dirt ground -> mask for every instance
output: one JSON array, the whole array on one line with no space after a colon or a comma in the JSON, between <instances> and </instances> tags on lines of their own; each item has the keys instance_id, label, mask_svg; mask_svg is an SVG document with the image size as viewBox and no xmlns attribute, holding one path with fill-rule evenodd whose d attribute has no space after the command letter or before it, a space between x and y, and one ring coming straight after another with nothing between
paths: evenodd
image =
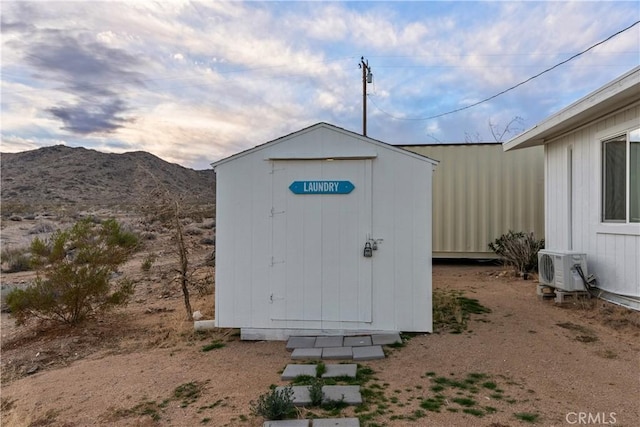
<instances>
[{"instance_id":1,"label":"dirt ground","mask_svg":"<svg viewBox=\"0 0 640 427\"><path fill-rule=\"evenodd\" d=\"M596 300L570 302L561 307L537 298L535 282L513 277L495 264L434 264L433 290L459 290L492 312L470 316L466 330L459 334L445 332L407 336L406 347L385 349L388 358L362 364L374 371L366 387L377 392L367 408L368 418L361 425L396 426L487 426L496 427L530 425L557 426L580 424L628 426L640 426L640 357L640 314ZM291 358L283 342L242 342L236 330L220 330L197 334L186 320L181 292L171 281L176 260L167 234L161 230L123 269L123 273L137 282L136 294L129 306L74 328L48 327L38 324L18 328L9 314L2 313L2 426L262 426L263 419L251 414L251 404L272 385L285 385L278 376ZM199 267L196 276L203 292L193 289L192 306L210 319L213 315L213 295L205 289L213 274L213 268L201 266L213 247L197 243L212 232L205 222L192 224L193 234L192 264ZM451 386L440 392L444 403L438 412L425 409L424 402L434 397L437 384L467 379L470 374L482 377L485 385L472 393ZM3 223L3 246L24 244L33 223ZM30 281L34 273L2 274L2 286ZM141 265L151 251L158 256L148 273L141 270ZM204 346L218 341L225 346L203 352ZM352 407L343 410L341 415L357 415ZM464 398L475 401L472 407L464 403ZM474 414L472 408L481 408L482 415Z\"/></svg>"}]
</instances>

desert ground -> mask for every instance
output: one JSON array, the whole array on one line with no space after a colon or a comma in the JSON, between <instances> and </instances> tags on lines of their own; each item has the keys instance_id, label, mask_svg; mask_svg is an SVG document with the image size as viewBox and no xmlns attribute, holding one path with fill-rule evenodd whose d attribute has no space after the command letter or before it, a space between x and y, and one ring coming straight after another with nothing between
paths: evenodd
<instances>
[{"instance_id":1,"label":"desert ground","mask_svg":"<svg viewBox=\"0 0 640 427\"><path fill-rule=\"evenodd\" d=\"M369 376L362 385L366 403L360 408L343 408L337 416L360 416L362 426L566 426L575 424L640 426L640 357L640 314L596 299L570 301L561 306L536 296L536 280L523 280L496 263L434 263L433 292L443 296L458 290L491 312L470 315L461 334L439 324L432 334L404 334L405 346L385 348L386 359L362 363L361 368L368 368ZM261 426L264 420L251 412L252 404L273 385L285 385L279 374L291 360L283 342L241 342L238 330L218 330L196 333L186 318L180 287L173 279L177 259L169 231L123 214L118 219L143 236L143 246L122 269L122 273L136 282L136 293L129 305L71 328L34 321L19 327L9 313L1 313L2 426ZM212 218L185 223L190 241L190 260L194 270L191 305L208 319L214 317L213 268L204 264L212 250ZM57 227L71 224L69 218L35 216L30 219L2 222L2 248L26 246L44 221ZM34 278L34 272L2 273L2 286L24 285ZM313 417L327 414L321 409L299 410L299 416ZM140 267L153 258L148 272ZM481 378L475 386L465 379Z\"/></svg>"}]
</instances>

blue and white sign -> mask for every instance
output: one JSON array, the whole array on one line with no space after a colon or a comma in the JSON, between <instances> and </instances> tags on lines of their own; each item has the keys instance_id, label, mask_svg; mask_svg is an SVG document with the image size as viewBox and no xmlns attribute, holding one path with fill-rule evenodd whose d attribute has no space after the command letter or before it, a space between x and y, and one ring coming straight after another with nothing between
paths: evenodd
<instances>
[{"instance_id":1,"label":"blue and white sign","mask_svg":"<svg viewBox=\"0 0 640 427\"><path fill-rule=\"evenodd\" d=\"M295 194L348 194L356 187L349 181L294 181L288 188Z\"/></svg>"}]
</instances>

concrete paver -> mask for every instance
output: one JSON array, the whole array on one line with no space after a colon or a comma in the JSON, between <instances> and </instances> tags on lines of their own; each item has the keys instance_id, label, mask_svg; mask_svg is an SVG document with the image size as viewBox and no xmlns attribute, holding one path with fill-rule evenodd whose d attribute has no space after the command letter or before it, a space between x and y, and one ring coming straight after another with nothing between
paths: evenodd
<instances>
[{"instance_id":1,"label":"concrete paver","mask_svg":"<svg viewBox=\"0 0 640 427\"><path fill-rule=\"evenodd\" d=\"M359 418L333 418L331 419L314 419L312 425L314 427L360 427Z\"/></svg>"},{"instance_id":2,"label":"concrete paver","mask_svg":"<svg viewBox=\"0 0 640 427\"><path fill-rule=\"evenodd\" d=\"M387 345L392 344L396 342L402 342L401 338L399 333L387 333L383 334L372 334L372 345Z\"/></svg>"},{"instance_id":3,"label":"concrete paver","mask_svg":"<svg viewBox=\"0 0 640 427\"><path fill-rule=\"evenodd\" d=\"M263 423L263 427L309 427L309 420L280 420L266 421Z\"/></svg>"},{"instance_id":4,"label":"concrete paver","mask_svg":"<svg viewBox=\"0 0 640 427\"><path fill-rule=\"evenodd\" d=\"M362 361L380 359L384 359L385 357L384 351L380 345L375 346L361 347L353 347L353 361Z\"/></svg>"},{"instance_id":5,"label":"concrete paver","mask_svg":"<svg viewBox=\"0 0 640 427\"><path fill-rule=\"evenodd\" d=\"M322 356L322 348L297 348L292 351L291 358L295 360L320 360Z\"/></svg>"},{"instance_id":6,"label":"concrete paver","mask_svg":"<svg viewBox=\"0 0 640 427\"><path fill-rule=\"evenodd\" d=\"M315 343L315 347L322 347L320 348L329 347L339 347L343 346L343 336L317 336Z\"/></svg>"},{"instance_id":7,"label":"concrete paver","mask_svg":"<svg viewBox=\"0 0 640 427\"><path fill-rule=\"evenodd\" d=\"M289 420L267 421L263 422L263 427L309 427L311 422L311 427L360 427L359 418L327 418L325 419L316 419L310 420L306 419L302 420Z\"/></svg>"},{"instance_id":8,"label":"concrete paver","mask_svg":"<svg viewBox=\"0 0 640 427\"><path fill-rule=\"evenodd\" d=\"M286 350L292 350L296 348L313 348L315 344L316 337L295 336L291 336L288 340L286 346Z\"/></svg>"},{"instance_id":9,"label":"concrete paver","mask_svg":"<svg viewBox=\"0 0 640 427\"><path fill-rule=\"evenodd\" d=\"M362 404L362 397L360 391L360 386L342 386L339 385L335 386L322 386L323 398L323 402L344 400L344 402L350 405L357 405Z\"/></svg>"},{"instance_id":10,"label":"concrete paver","mask_svg":"<svg viewBox=\"0 0 640 427\"><path fill-rule=\"evenodd\" d=\"M327 347L322 349L322 359L331 360L338 360L353 359L353 352L352 347Z\"/></svg>"},{"instance_id":11,"label":"concrete paver","mask_svg":"<svg viewBox=\"0 0 640 427\"><path fill-rule=\"evenodd\" d=\"M292 398L294 406L311 406L311 401L309 389L309 386L292 386L293 394ZM275 387L277 391L281 391L286 387Z\"/></svg>"},{"instance_id":12,"label":"concrete paver","mask_svg":"<svg viewBox=\"0 0 640 427\"><path fill-rule=\"evenodd\" d=\"M368 360L381 359L385 357L381 346L391 344L397 342L403 342L399 333L382 333L380 334L358 336L320 336L316 337L308 336L294 336L290 337L287 343L287 349L292 350L291 358L295 360L348 360L363 361Z\"/></svg>"},{"instance_id":13,"label":"concrete paver","mask_svg":"<svg viewBox=\"0 0 640 427\"><path fill-rule=\"evenodd\" d=\"M316 377L317 372L317 368L315 364L288 364L282 374L281 379L285 381L292 380L297 377L303 375L311 376Z\"/></svg>"},{"instance_id":14,"label":"concrete paver","mask_svg":"<svg viewBox=\"0 0 640 427\"><path fill-rule=\"evenodd\" d=\"M346 346L356 347L357 346L370 346L372 345L372 341L371 336L355 336L353 337L345 337L344 340L343 345Z\"/></svg>"},{"instance_id":15,"label":"concrete paver","mask_svg":"<svg viewBox=\"0 0 640 427\"><path fill-rule=\"evenodd\" d=\"M322 374L322 378L329 378L345 376L351 377L355 378L357 371L357 364L327 364L325 373Z\"/></svg>"}]
</instances>

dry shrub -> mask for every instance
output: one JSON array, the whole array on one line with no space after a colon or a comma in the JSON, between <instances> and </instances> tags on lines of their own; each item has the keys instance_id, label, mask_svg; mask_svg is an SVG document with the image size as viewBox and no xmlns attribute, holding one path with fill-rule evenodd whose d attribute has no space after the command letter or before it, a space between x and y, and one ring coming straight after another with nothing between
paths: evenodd
<instances>
[{"instance_id":1,"label":"dry shrub","mask_svg":"<svg viewBox=\"0 0 640 427\"><path fill-rule=\"evenodd\" d=\"M12 273L32 270L28 248L4 248L0 254L2 269L2 271L6 273Z\"/></svg>"},{"instance_id":2,"label":"dry shrub","mask_svg":"<svg viewBox=\"0 0 640 427\"><path fill-rule=\"evenodd\" d=\"M215 221L213 220L209 221L206 221L201 224L203 225L200 225L200 228L205 229L214 229L215 227Z\"/></svg>"},{"instance_id":3,"label":"dry shrub","mask_svg":"<svg viewBox=\"0 0 640 427\"><path fill-rule=\"evenodd\" d=\"M156 233L152 232L144 232L141 234L141 238L144 240L155 240L159 237L158 236Z\"/></svg>"},{"instance_id":4,"label":"dry shrub","mask_svg":"<svg viewBox=\"0 0 640 427\"><path fill-rule=\"evenodd\" d=\"M36 234L51 233L55 231L56 227L50 222L46 221L42 221L34 226L29 230L29 234Z\"/></svg>"},{"instance_id":5,"label":"dry shrub","mask_svg":"<svg viewBox=\"0 0 640 427\"><path fill-rule=\"evenodd\" d=\"M522 273L537 272L538 260L537 255L539 250L544 249L544 239L537 240L534 233L514 232L510 230L508 233L503 235L488 245L491 250L499 256L505 264L513 267L516 273Z\"/></svg>"},{"instance_id":6,"label":"dry shrub","mask_svg":"<svg viewBox=\"0 0 640 427\"><path fill-rule=\"evenodd\" d=\"M184 233L187 235L191 235L194 236L201 235L203 234L203 230L199 228L193 226L189 226L184 229Z\"/></svg>"}]
</instances>

